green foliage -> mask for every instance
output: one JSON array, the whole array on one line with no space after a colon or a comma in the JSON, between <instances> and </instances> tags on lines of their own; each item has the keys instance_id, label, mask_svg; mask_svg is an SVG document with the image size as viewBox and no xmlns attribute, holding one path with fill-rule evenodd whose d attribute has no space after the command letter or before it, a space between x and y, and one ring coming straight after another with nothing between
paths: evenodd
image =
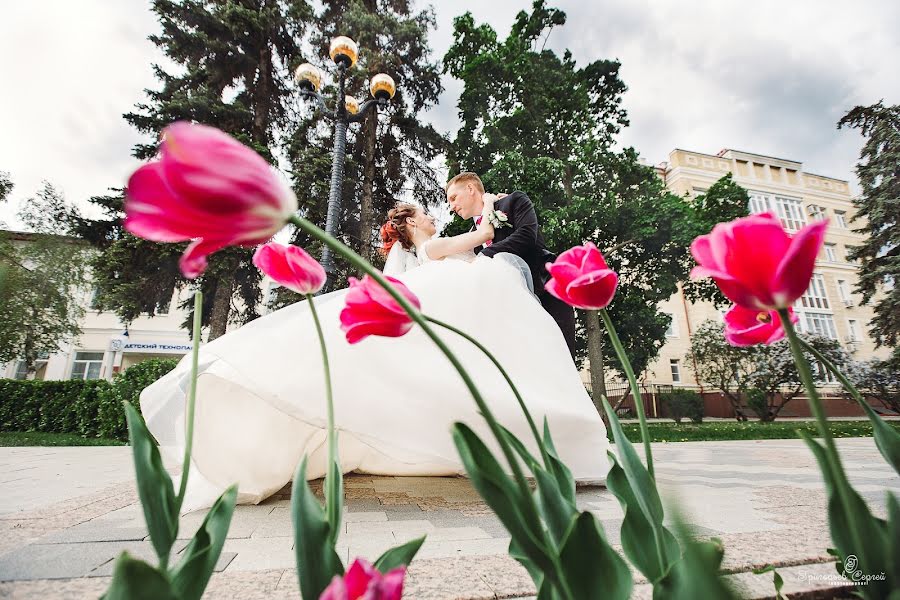
<instances>
[{"instance_id":1,"label":"green foliage","mask_svg":"<svg viewBox=\"0 0 900 600\"><path fill-rule=\"evenodd\" d=\"M699 441L737 440L798 439L800 430L816 435L817 429L814 421L804 420L791 420L768 422L751 420L741 422L731 420L707 422L699 424L687 423L679 424L664 422L653 422L647 423L651 442L676 442ZM829 422L829 430L834 438L873 437L873 424L864 420ZM622 426L627 438L633 443L641 442L641 433L637 423L623 423ZM888 421L887 426L900 434L900 422Z\"/></svg>"},{"instance_id":2,"label":"green foliage","mask_svg":"<svg viewBox=\"0 0 900 600\"><path fill-rule=\"evenodd\" d=\"M78 433L86 437L101 437L96 416L101 394L111 385L105 380L83 381L52 381L0 379L0 430L5 431L60 433Z\"/></svg>"},{"instance_id":3,"label":"green foliage","mask_svg":"<svg viewBox=\"0 0 900 600\"><path fill-rule=\"evenodd\" d=\"M731 221L749 214L749 193L734 181L730 172L716 182L704 193L695 198L692 203L696 220L697 235L709 233L716 224ZM693 302L705 300L713 303L717 306L724 306L731 303L709 277L699 280L686 279L683 283L684 293L687 299Z\"/></svg>"},{"instance_id":4,"label":"green foliage","mask_svg":"<svg viewBox=\"0 0 900 600\"><path fill-rule=\"evenodd\" d=\"M553 28L565 25L566 14L537 0L530 11L518 13L509 36L502 41L488 24L477 24L469 12L454 21L454 43L444 57L444 70L465 84L458 106L462 124L448 156L452 172L470 170L480 173L487 189L497 192L525 191L533 201L549 248L556 253L591 240L604 252L611 267L619 272L622 284L609 310L636 372L642 372L662 347L668 322L655 306L676 292L678 283L686 280L690 265L689 242L719 221L747 212L747 194L727 178L716 184L696 206L668 192L653 168L642 165L634 149L612 150L615 135L628 123L620 98L626 88L620 77L618 61L600 60L579 66L569 50L559 55L541 45ZM587 328L584 314L579 314L577 358L581 364L587 356ZM463 232L469 226L456 217L443 232L448 235ZM608 352L607 363L622 373L620 359Z\"/></svg>"},{"instance_id":5,"label":"green foliage","mask_svg":"<svg viewBox=\"0 0 900 600\"><path fill-rule=\"evenodd\" d=\"M663 405L667 407L669 415L676 423L680 424L685 417L689 418L693 423L702 423L704 412L704 402L702 397L696 392L692 390L678 389L673 389L672 391L664 394L660 394L660 399Z\"/></svg>"},{"instance_id":6,"label":"green foliage","mask_svg":"<svg viewBox=\"0 0 900 600\"><path fill-rule=\"evenodd\" d=\"M85 266L89 249L80 241L64 236L56 235L55 216L66 211L64 198L46 181L36 196L25 201L18 216L33 231L26 239L12 242L6 233L0 233L0 261L6 268L4 284L0 290L0 312L4 317L0 322L0 362L24 360L27 373L35 373L38 357L55 352L60 345L72 340L81 333L80 325L88 292L85 286L87 271Z\"/></svg>"},{"instance_id":7,"label":"green foliage","mask_svg":"<svg viewBox=\"0 0 900 600\"><path fill-rule=\"evenodd\" d=\"M124 409L126 403L139 409L139 394L151 384L176 367L178 361L174 359L148 359L132 366L122 372L115 375L111 385L104 387L99 395L96 412L97 428L100 436L118 439L127 439L127 430Z\"/></svg>"},{"instance_id":8,"label":"green foliage","mask_svg":"<svg viewBox=\"0 0 900 600\"><path fill-rule=\"evenodd\" d=\"M857 291L862 294L864 303L874 300L874 316L870 323L870 333L877 344L895 348L895 359L900 361L900 175L897 168L900 163L900 105L886 106L881 101L870 106L856 106L838 122L838 127L856 128L866 138L856 169L862 191L853 201L857 211L852 221L864 221L856 230L865 236L858 245L850 249L847 259L859 262Z\"/></svg>"},{"instance_id":9,"label":"green foliage","mask_svg":"<svg viewBox=\"0 0 900 600\"><path fill-rule=\"evenodd\" d=\"M737 415L743 415L744 402L763 420L770 421L775 419L786 404L799 395L803 386L787 340L782 340L773 344L737 347L731 345L723 338L724 324L708 319L692 334L690 351L685 357L685 362L694 366L697 378L721 391L730 402ZM852 364L850 357L837 340L817 336L803 337L804 340L839 368L844 369ZM825 368L820 364L812 373L817 384L827 383ZM807 353L806 358L813 364L817 364L812 354Z\"/></svg>"},{"instance_id":10,"label":"green foliage","mask_svg":"<svg viewBox=\"0 0 900 600\"><path fill-rule=\"evenodd\" d=\"M4 171L0 171L0 202L5 201L11 192L14 186L9 173Z\"/></svg>"},{"instance_id":11,"label":"green foliage","mask_svg":"<svg viewBox=\"0 0 900 600\"><path fill-rule=\"evenodd\" d=\"M146 91L148 99L123 118L152 141L135 146L134 157L149 160L157 153L157 141L163 128L176 120L190 120L214 126L236 137L271 161L277 153L277 135L286 128L294 96L289 74L302 60L300 45L312 16L311 7L304 1L265 0L253 3L238 2L154 0L152 7L160 22L162 32L149 38L175 67L169 70L157 64L153 68L161 89ZM93 243L102 253L90 264L99 292L99 305L118 314L127 323L144 314L153 315L168 304L175 290L187 287L203 290L206 300L204 325L210 326L210 339L223 334L229 321L245 323L258 317L261 274L252 264L252 249L231 248L211 256L207 272L192 282L182 277L176 264L185 244L158 244L133 237L121 228L122 196L119 190L115 195L93 197L89 200L104 213L100 219L88 219L76 214L69 219L72 229ZM192 318L189 314L183 326L189 331Z\"/></svg>"},{"instance_id":12,"label":"green foliage","mask_svg":"<svg viewBox=\"0 0 900 600\"><path fill-rule=\"evenodd\" d=\"M0 379L0 430L9 431L63 433L76 433L88 438L96 437L123 440L128 440L123 402L138 407L140 391L174 368L177 363L174 359L151 359L133 366L115 377L112 383L105 380L71 380L53 381Z\"/></svg>"}]
</instances>

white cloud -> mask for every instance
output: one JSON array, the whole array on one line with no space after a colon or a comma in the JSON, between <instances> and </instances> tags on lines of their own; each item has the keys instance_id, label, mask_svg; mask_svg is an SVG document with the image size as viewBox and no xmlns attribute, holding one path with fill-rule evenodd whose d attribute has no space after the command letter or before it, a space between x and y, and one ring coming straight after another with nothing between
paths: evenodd
<instances>
[{"instance_id":1,"label":"white cloud","mask_svg":"<svg viewBox=\"0 0 900 600\"><path fill-rule=\"evenodd\" d=\"M835 131L835 123L850 106L884 99L890 103L900 102L900 78L896 78L896 61L900 54L900 7L888 0L864 3L762 2L742 3L702 0L687 3L670 0L610 0L588 3L577 0L549 2L568 12L568 24L553 31L549 47L571 48L580 65L599 58L620 58L623 77L629 88L624 100L631 122L620 141L636 147L651 163L663 160L674 146L714 153L725 146L803 161L809 171L850 179L861 141L854 132ZM0 69L5 81L0 97L0 170L10 171L16 185L10 205L0 205L0 220L15 225L15 205L38 191L42 178L50 181L83 207L88 197L122 184L137 163L130 155L132 146L143 138L120 117L144 99L143 89L157 87L150 64L164 59L146 38L159 27L146 1L52 0L39 3L5 3L0 11ZM503 39L518 11L530 9L530 2L435 1L438 27L430 39L435 58L440 58L452 42L452 19L469 9L478 23L489 22ZM441 130L455 132L459 82L447 80L441 104L427 114Z\"/></svg>"}]
</instances>

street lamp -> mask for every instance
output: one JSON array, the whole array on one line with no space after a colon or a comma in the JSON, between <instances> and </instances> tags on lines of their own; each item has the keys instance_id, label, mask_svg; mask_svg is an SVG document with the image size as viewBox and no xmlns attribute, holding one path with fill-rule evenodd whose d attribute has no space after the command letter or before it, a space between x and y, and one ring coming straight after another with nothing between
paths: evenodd
<instances>
[{"instance_id":1,"label":"street lamp","mask_svg":"<svg viewBox=\"0 0 900 600\"><path fill-rule=\"evenodd\" d=\"M378 106L385 107L396 91L394 80L387 74L378 74L371 78L369 88L373 98L361 104L355 97L345 95L345 83L347 72L356 62L358 57L358 46L352 39L340 35L332 40L329 52L331 58L337 66L339 85L333 113L329 113L322 96L319 92L325 76L320 69L308 63L301 64L295 71L295 79L303 96L314 102L318 109L335 124L335 129L329 201L327 208L325 230L330 236L336 236L341 202L341 192L344 173L348 124L361 121L371 109L377 110ZM333 283L335 269L333 256L330 248L325 246L322 253L321 263L328 275L323 291L329 291Z\"/></svg>"}]
</instances>

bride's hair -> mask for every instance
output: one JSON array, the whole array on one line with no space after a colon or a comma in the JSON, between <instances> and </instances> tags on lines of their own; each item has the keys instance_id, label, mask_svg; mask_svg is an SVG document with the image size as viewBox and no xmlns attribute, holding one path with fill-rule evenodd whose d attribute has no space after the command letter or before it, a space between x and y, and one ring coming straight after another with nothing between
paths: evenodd
<instances>
[{"instance_id":1,"label":"bride's hair","mask_svg":"<svg viewBox=\"0 0 900 600\"><path fill-rule=\"evenodd\" d=\"M380 231L383 244L381 251L386 257L392 247L398 240L404 249L408 250L412 248L413 244L406 219L415 217L418 206L411 204L399 202L388 212L386 222L383 224Z\"/></svg>"}]
</instances>

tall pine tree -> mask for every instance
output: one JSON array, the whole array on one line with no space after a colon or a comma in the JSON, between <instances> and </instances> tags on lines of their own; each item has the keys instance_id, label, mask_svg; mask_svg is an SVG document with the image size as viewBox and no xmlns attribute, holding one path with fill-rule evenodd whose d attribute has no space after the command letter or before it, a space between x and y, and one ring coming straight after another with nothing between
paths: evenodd
<instances>
[{"instance_id":1,"label":"tall pine tree","mask_svg":"<svg viewBox=\"0 0 900 600\"><path fill-rule=\"evenodd\" d=\"M359 43L360 55L357 65L348 73L347 93L363 102L369 95L367 84L371 76L384 72L392 76L397 84L397 92L387 109L369 113L362 123L350 127L340 236L352 247L367 258L378 260L376 250L380 243L376 234L386 212L398 199L411 197L428 207L443 202L443 183L427 165L446 147L446 142L431 126L421 120L421 113L436 103L442 90L438 64L431 59L427 36L436 25L431 8L415 11L411 2L391 0L326 0L318 17L316 32L311 37L314 55L327 57L330 40L336 35L346 35ZM295 180L295 188L303 210L315 221L323 221L327 202L332 128L317 115L306 115L298 121L290 153ZM296 242L318 249L317 245L298 232ZM325 95L334 98L334 85L325 89ZM338 264L342 275L348 272L348 266ZM335 71L329 62L327 71Z\"/></svg>"},{"instance_id":2,"label":"tall pine tree","mask_svg":"<svg viewBox=\"0 0 900 600\"><path fill-rule=\"evenodd\" d=\"M226 131L274 162L278 135L287 125L293 99L290 78L291 69L302 61L300 44L312 17L312 10L304 0L154 0L153 9L160 21L161 33L150 38L178 68L169 71L156 64L153 69L162 87L158 90L147 90L148 99L124 118L153 141L135 146L134 156L147 160L156 154L159 134L165 126L176 120L189 120L211 125ZM260 274L251 263L252 249L233 248L214 254L204 275L193 283L183 279L177 269L177 258L184 245L158 244L135 238L120 228L123 199L121 195L92 197L91 201L102 208L107 218L99 220L76 219L76 230L103 250L92 266L101 291L99 302L104 308L116 310L126 322L143 313L152 314L167 304L174 289L193 284L205 292L204 324L210 326L210 340L224 333L230 321L248 322L258 316Z\"/></svg>"},{"instance_id":3,"label":"tall pine tree","mask_svg":"<svg viewBox=\"0 0 900 600\"><path fill-rule=\"evenodd\" d=\"M838 127L857 128L866 139L856 170L863 193L853 201L858 211L854 219L865 219L864 223L857 231L866 235L865 241L848 252L848 259L860 262L857 291L863 295L863 302L867 303L876 298L873 318L870 324L870 331L878 346L894 347L893 360L900 366L900 105L886 106L880 102L870 106L858 106L849 111L838 123Z\"/></svg>"}]
</instances>

